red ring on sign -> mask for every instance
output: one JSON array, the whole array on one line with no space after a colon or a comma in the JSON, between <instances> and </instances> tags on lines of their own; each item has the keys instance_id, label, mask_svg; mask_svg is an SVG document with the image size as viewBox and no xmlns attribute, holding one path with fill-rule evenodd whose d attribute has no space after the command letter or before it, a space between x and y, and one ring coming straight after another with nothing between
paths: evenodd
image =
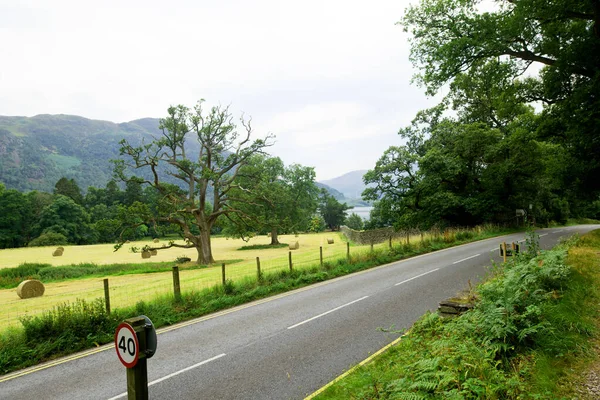
<instances>
[{"instance_id":1,"label":"red ring on sign","mask_svg":"<svg viewBox=\"0 0 600 400\"><path fill-rule=\"evenodd\" d=\"M131 325L123 321L117 328L115 334L114 340L115 344L115 348L119 359L123 365L127 368L133 368L137 364L139 357L139 343L136 332ZM129 330L132 334L135 344L136 349L135 354L134 360L130 363L124 360L121 356L118 346L118 336L121 329L125 329Z\"/></svg>"}]
</instances>

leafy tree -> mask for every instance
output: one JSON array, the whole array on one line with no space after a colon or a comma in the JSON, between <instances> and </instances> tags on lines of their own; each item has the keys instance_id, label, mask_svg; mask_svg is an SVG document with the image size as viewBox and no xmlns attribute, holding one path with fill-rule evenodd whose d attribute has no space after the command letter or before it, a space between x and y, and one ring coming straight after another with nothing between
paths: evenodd
<instances>
[{"instance_id":1,"label":"leafy tree","mask_svg":"<svg viewBox=\"0 0 600 400\"><path fill-rule=\"evenodd\" d=\"M343 225L346 219L346 210L351 208L345 203L341 203L328 193L326 189L321 189L321 194L319 207L319 211L328 228L332 230L337 230L342 225Z\"/></svg>"},{"instance_id":2,"label":"leafy tree","mask_svg":"<svg viewBox=\"0 0 600 400\"><path fill-rule=\"evenodd\" d=\"M0 183L0 211L0 248L11 248L25 246L28 240L30 225L30 216L32 212L28 197L15 190L6 190L3 184Z\"/></svg>"},{"instance_id":3,"label":"leafy tree","mask_svg":"<svg viewBox=\"0 0 600 400\"><path fill-rule=\"evenodd\" d=\"M54 194L62 195L70 198L78 204L81 205L83 204L83 197L81 191L79 187L74 179L69 179L62 177L55 185Z\"/></svg>"},{"instance_id":4,"label":"leafy tree","mask_svg":"<svg viewBox=\"0 0 600 400\"><path fill-rule=\"evenodd\" d=\"M316 233L324 231L326 226L325 222L322 216L320 215L314 215L309 222L308 231Z\"/></svg>"},{"instance_id":5,"label":"leafy tree","mask_svg":"<svg viewBox=\"0 0 600 400\"><path fill-rule=\"evenodd\" d=\"M236 236L246 236L255 232L267 230L271 236L271 245L279 245L278 236L280 232L298 231L302 228L306 229L310 219L316 210L319 190L315 184L315 173L313 168L294 164L286 168L279 157L268 157L261 155L256 155L250 159L247 165L243 166L240 170L237 189L233 192L238 201L231 203L239 212L230 216L231 223L226 231ZM247 188L253 188L251 193Z\"/></svg>"},{"instance_id":6,"label":"leafy tree","mask_svg":"<svg viewBox=\"0 0 600 400\"><path fill-rule=\"evenodd\" d=\"M126 187L123 198L123 204L130 205L137 201L143 202L143 198L142 183L143 181L133 179L126 181Z\"/></svg>"},{"instance_id":7,"label":"leafy tree","mask_svg":"<svg viewBox=\"0 0 600 400\"><path fill-rule=\"evenodd\" d=\"M493 9L479 7L480 0L423 0L418 5L410 6L400 23L413 35L411 59L421 72L415 79L426 87L428 94L434 94L445 84L450 83L453 106L458 109L462 120L477 113L477 121L482 122L484 113L502 131L514 117L514 111L533 100L543 105L542 116L539 125L532 127L543 141L563 146L567 166L560 174L561 184L572 205L581 208L598 198L600 182L597 178L600 171L600 7L597 0L574 1L570 0L531 0L527 1L497 0ZM542 67L539 73L523 78L525 71L534 63ZM455 92L459 86L460 96Z\"/></svg>"},{"instance_id":8,"label":"leafy tree","mask_svg":"<svg viewBox=\"0 0 600 400\"><path fill-rule=\"evenodd\" d=\"M364 221L363 220L359 215L355 213L351 213L347 218L346 222L346 226L354 230L362 230L364 225Z\"/></svg>"},{"instance_id":9,"label":"leafy tree","mask_svg":"<svg viewBox=\"0 0 600 400\"><path fill-rule=\"evenodd\" d=\"M52 232L64 235L71 244L87 244L97 242L97 235L90 223L90 219L89 215L83 207L74 202L71 198L61 195L56 195L53 202L49 205L41 212L39 221L35 229L41 234Z\"/></svg>"},{"instance_id":10,"label":"leafy tree","mask_svg":"<svg viewBox=\"0 0 600 400\"><path fill-rule=\"evenodd\" d=\"M250 121L242 118L241 122L244 132L240 134L227 107L212 107L206 114L202 107L203 99L192 110L182 105L169 107L167 117L160 120L161 137L147 144L135 147L125 140L121 141L120 154L128 159L115 161L115 173L124 181L137 180L153 187L162 195L158 216L151 213L149 207L138 207L138 217L149 223L162 222L178 226L187 244L179 244L172 242L167 246L156 249L173 247L196 248L198 255L198 263L208 264L214 262L211 245L211 232L219 217L240 213L238 209L232 207L232 193L237 184L239 171L254 154L262 153L264 148L270 145L270 135L265 139L250 140L252 130ZM128 170L149 169L152 177L150 180L128 176ZM178 192L164 182L167 176L177 179L184 189ZM200 151L196 154L190 154L186 140L197 140ZM166 173L160 173L158 167L163 164L170 166ZM212 191L212 208L207 206Z\"/></svg>"}]
</instances>

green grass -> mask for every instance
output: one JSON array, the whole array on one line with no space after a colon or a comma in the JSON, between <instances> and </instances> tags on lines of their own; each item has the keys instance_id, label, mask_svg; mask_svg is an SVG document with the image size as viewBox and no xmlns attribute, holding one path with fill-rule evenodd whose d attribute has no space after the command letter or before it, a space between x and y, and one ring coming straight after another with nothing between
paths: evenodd
<instances>
[{"instance_id":1,"label":"green grass","mask_svg":"<svg viewBox=\"0 0 600 400\"><path fill-rule=\"evenodd\" d=\"M600 295L600 277L598 251L600 247L600 230L584 236L579 242L561 246L528 260L523 257L496 270L497 275L477 288L478 302L474 310L454 319L442 319L436 314L428 313L415 323L409 334L369 364L360 367L319 394L316 399L548 399L575 398L574 386L588 363L594 358L590 356L591 339L598 334L598 318Z\"/></svg>"},{"instance_id":2,"label":"green grass","mask_svg":"<svg viewBox=\"0 0 600 400\"><path fill-rule=\"evenodd\" d=\"M22 280L31 279L36 279L41 280L47 283L52 282L59 282L74 279L88 278L96 276L117 276L139 274L154 273L171 271L174 263L172 262L159 262L157 263L121 264L98 265L93 263L84 263L76 265L54 266L47 264L26 263L14 268L8 268L0 270L0 289L7 289L17 287ZM193 270L207 267L207 265L200 265L192 263L187 263L179 268L182 270ZM236 260L222 260L222 262L228 265L243 261L238 259Z\"/></svg>"}]
</instances>

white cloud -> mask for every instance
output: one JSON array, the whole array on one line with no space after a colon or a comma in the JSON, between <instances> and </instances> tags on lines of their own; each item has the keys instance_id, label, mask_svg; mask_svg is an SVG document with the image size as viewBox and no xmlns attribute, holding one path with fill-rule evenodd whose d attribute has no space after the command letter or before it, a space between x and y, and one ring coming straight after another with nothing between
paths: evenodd
<instances>
[{"instance_id":1,"label":"white cloud","mask_svg":"<svg viewBox=\"0 0 600 400\"><path fill-rule=\"evenodd\" d=\"M170 104L182 103L191 106L201 97L211 104L230 104L237 116L242 111L251 116L257 134L276 133L278 143L271 149L288 163L297 162L316 167L319 179L330 178L353 169L372 167L385 148L398 142L397 129L409 123L416 111L431 105L420 89L408 86L413 71L408 59L408 38L396 24L409 1L377 0L369 2L333 0L307 0L300 2L273 0L222 0L218 2L205 0L144 0L89 2L77 0L0 0L0 53L4 56L0 74L0 114L33 116L42 113L78 114L85 117L121 122L144 117L162 117Z\"/></svg>"}]
</instances>

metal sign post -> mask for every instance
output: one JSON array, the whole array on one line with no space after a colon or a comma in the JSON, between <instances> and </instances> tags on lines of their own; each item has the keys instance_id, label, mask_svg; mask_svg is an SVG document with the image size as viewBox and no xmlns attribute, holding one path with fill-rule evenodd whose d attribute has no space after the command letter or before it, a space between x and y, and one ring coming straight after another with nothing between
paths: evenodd
<instances>
[{"instance_id":1,"label":"metal sign post","mask_svg":"<svg viewBox=\"0 0 600 400\"><path fill-rule=\"evenodd\" d=\"M152 323L148 317L142 316L131 318L126 320L119 325L115 333L115 348L119 359L127 369L127 391L129 400L148 400L147 359L153 356L156 350L157 344L157 339L156 332Z\"/></svg>"}]
</instances>

